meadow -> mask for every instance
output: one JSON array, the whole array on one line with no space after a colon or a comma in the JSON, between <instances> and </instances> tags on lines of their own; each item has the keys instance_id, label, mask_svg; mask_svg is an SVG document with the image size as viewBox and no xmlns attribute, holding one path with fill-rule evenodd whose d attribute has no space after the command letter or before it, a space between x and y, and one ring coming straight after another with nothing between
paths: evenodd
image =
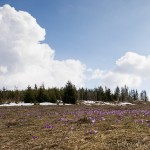
<instances>
[{"instance_id":1,"label":"meadow","mask_svg":"<svg viewBox=\"0 0 150 150\"><path fill-rule=\"evenodd\" d=\"M43 106L37 105L31 106L9 107L0 107L0 149L3 150L150 150L150 104L148 103L146 104L141 104L122 106L95 106L93 105L89 106L83 105L57 106Z\"/></svg>"}]
</instances>

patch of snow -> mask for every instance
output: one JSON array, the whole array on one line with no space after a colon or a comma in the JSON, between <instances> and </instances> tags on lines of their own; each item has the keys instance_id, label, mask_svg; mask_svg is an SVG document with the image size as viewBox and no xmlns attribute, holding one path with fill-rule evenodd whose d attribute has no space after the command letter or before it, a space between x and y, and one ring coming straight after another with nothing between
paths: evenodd
<instances>
[{"instance_id":1,"label":"patch of snow","mask_svg":"<svg viewBox=\"0 0 150 150\"><path fill-rule=\"evenodd\" d=\"M136 105L128 102L113 103L107 102L97 101L93 101L89 100L91 101L84 101L82 102L83 104L91 106L92 105L104 105L119 106L134 105ZM34 104L35 103L30 103L18 102L20 103L10 102L12 103L5 104L1 104L0 106L33 106ZM44 103L39 103L39 105L44 106L53 105L57 105L57 103L43 102ZM63 103L59 103L59 105L63 105ZM64 104L67 105L73 105L71 104Z\"/></svg>"},{"instance_id":2,"label":"patch of snow","mask_svg":"<svg viewBox=\"0 0 150 150\"><path fill-rule=\"evenodd\" d=\"M39 103L39 104L44 106L51 105L58 105L56 103L44 102L43 103Z\"/></svg>"},{"instance_id":3,"label":"patch of snow","mask_svg":"<svg viewBox=\"0 0 150 150\"><path fill-rule=\"evenodd\" d=\"M44 102L43 103L39 103L39 104L44 106L49 105L57 105L57 103ZM59 103L59 105L63 105L63 103ZM67 105L72 105L70 104L64 104Z\"/></svg>"},{"instance_id":4,"label":"patch of snow","mask_svg":"<svg viewBox=\"0 0 150 150\"><path fill-rule=\"evenodd\" d=\"M97 101L93 101L89 100L91 101L83 101L83 104L88 105L106 105L117 106L121 106L132 105L136 105L128 102L112 103L108 102Z\"/></svg>"},{"instance_id":5,"label":"patch of snow","mask_svg":"<svg viewBox=\"0 0 150 150\"><path fill-rule=\"evenodd\" d=\"M104 105L108 105L115 106L117 104L106 102L104 102Z\"/></svg>"},{"instance_id":6,"label":"patch of snow","mask_svg":"<svg viewBox=\"0 0 150 150\"><path fill-rule=\"evenodd\" d=\"M95 104L95 101L84 101L83 104L88 105Z\"/></svg>"},{"instance_id":7,"label":"patch of snow","mask_svg":"<svg viewBox=\"0 0 150 150\"><path fill-rule=\"evenodd\" d=\"M136 105L128 102L123 102L121 103L116 104L120 106L131 105Z\"/></svg>"},{"instance_id":8,"label":"patch of snow","mask_svg":"<svg viewBox=\"0 0 150 150\"><path fill-rule=\"evenodd\" d=\"M1 107L4 106L33 106L34 104L35 103L30 103L18 102L20 103L10 102L12 103L8 103L2 104L0 105ZM57 103L44 102L42 103L37 103L40 105L44 106L53 105L57 105ZM63 103L59 103L59 105L63 105ZM64 104L67 105L72 105L70 104Z\"/></svg>"},{"instance_id":9,"label":"patch of snow","mask_svg":"<svg viewBox=\"0 0 150 150\"><path fill-rule=\"evenodd\" d=\"M0 105L1 106L31 106L35 104L31 103L27 103L19 102L20 103L10 102L12 103L4 104Z\"/></svg>"}]
</instances>

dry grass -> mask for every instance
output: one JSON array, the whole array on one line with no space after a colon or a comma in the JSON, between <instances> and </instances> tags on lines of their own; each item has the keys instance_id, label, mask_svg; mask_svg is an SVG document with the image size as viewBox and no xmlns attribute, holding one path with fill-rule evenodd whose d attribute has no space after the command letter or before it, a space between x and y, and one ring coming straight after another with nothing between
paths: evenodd
<instances>
[{"instance_id":1,"label":"dry grass","mask_svg":"<svg viewBox=\"0 0 150 150\"><path fill-rule=\"evenodd\" d=\"M145 105L141 104L140 105L130 106L86 106L82 105L62 106L41 106L19 107L0 107L0 149L3 150L69 150L150 150L150 108L149 104Z\"/></svg>"}]
</instances>

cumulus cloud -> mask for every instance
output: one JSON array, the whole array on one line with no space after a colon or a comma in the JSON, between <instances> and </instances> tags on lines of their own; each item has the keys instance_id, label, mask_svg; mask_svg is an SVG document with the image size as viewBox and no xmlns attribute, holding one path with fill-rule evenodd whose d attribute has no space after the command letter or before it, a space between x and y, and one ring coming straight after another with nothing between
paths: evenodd
<instances>
[{"instance_id":1,"label":"cumulus cloud","mask_svg":"<svg viewBox=\"0 0 150 150\"><path fill-rule=\"evenodd\" d=\"M137 74L143 77L149 77L150 75L150 64L149 66L150 62L150 56L143 56L136 53L131 52L127 52L125 55L118 60L116 62L117 67L116 70L117 72L126 73L130 73Z\"/></svg>"},{"instance_id":2,"label":"cumulus cloud","mask_svg":"<svg viewBox=\"0 0 150 150\"><path fill-rule=\"evenodd\" d=\"M46 87L58 86L59 87L64 86L68 80L72 81L76 86L83 86L87 82L91 82L95 84L100 85L112 87L121 86L127 85L134 88L140 87L144 83L150 80L150 56L143 56L136 53L131 52L127 52L126 54L116 61L116 64L112 70L106 70L96 69L96 70L85 68L87 67L78 60L70 59L60 61L55 59L55 51L47 44L42 42L44 41L46 32L36 21L36 19L26 12L22 11L18 11L14 8L8 5L4 5L3 7L0 7L0 71L0 89L4 86L13 89L16 85L19 89L23 89L30 85L32 86L36 83L38 86L44 83Z\"/></svg>"},{"instance_id":3,"label":"cumulus cloud","mask_svg":"<svg viewBox=\"0 0 150 150\"><path fill-rule=\"evenodd\" d=\"M2 73L6 73L7 71L7 67L3 66L0 66L0 72Z\"/></svg>"},{"instance_id":4,"label":"cumulus cloud","mask_svg":"<svg viewBox=\"0 0 150 150\"><path fill-rule=\"evenodd\" d=\"M71 59L60 61L54 59L55 52L49 45L45 43L41 43L45 38L45 30L37 23L35 18L28 13L23 11L18 11L14 8L8 5L4 5L3 7L0 7L0 66L0 86L5 86L8 88L12 88L16 86L21 89L25 88L29 85L33 86L35 83L40 86L43 82L47 86L51 87L52 86L64 86L67 80L71 80L75 85L79 86L84 84L84 80L85 78L84 73L87 67L78 60Z\"/></svg>"},{"instance_id":5,"label":"cumulus cloud","mask_svg":"<svg viewBox=\"0 0 150 150\"><path fill-rule=\"evenodd\" d=\"M98 69L93 72L92 78L95 79L99 79L101 84L106 85L110 87L121 86L127 85L132 88L139 88L142 84L144 82L147 80L147 82L150 78L150 56L143 56L133 52L127 52L126 54L116 61L116 65L112 70L104 71Z\"/></svg>"}]
</instances>

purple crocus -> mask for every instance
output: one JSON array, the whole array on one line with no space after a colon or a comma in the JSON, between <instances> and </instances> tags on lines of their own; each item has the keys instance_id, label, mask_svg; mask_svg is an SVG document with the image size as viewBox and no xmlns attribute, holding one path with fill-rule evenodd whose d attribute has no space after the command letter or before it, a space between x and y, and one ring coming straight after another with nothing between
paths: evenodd
<instances>
[{"instance_id":1,"label":"purple crocus","mask_svg":"<svg viewBox=\"0 0 150 150\"><path fill-rule=\"evenodd\" d=\"M47 122L46 124L46 128L49 129L53 129L53 126L50 126Z\"/></svg>"},{"instance_id":2,"label":"purple crocus","mask_svg":"<svg viewBox=\"0 0 150 150\"><path fill-rule=\"evenodd\" d=\"M32 140L33 138L34 140L38 138L38 136L32 136Z\"/></svg>"},{"instance_id":3,"label":"purple crocus","mask_svg":"<svg viewBox=\"0 0 150 150\"><path fill-rule=\"evenodd\" d=\"M91 130L87 132L90 134L95 134L99 132L96 130Z\"/></svg>"}]
</instances>

